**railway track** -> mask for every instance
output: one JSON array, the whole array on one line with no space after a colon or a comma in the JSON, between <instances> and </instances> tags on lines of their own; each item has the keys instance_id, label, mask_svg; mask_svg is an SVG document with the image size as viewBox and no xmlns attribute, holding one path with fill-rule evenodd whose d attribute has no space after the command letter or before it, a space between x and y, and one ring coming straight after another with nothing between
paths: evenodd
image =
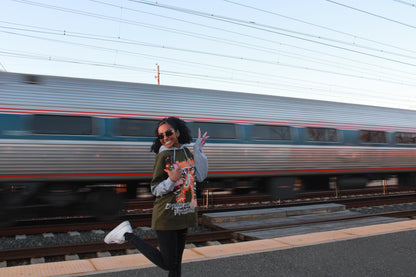
<instances>
[{"instance_id":1,"label":"railway track","mask_svg":"<svg viewBox=\"0 0 416 277\"><path fill-rule=\"evenodd\" d=\"M96 232L95 239L83 242L79 242L75 239L73 242L56 245L50 245L31 247L30 245L17 248L0 249L0 261L7 261L7 266L10 266L29 263L34 259L41 257L41 262L56 261L61 261L76 256L76 258L84 258L99 257L105 255L120 255L125 254L127 250L133 248L129 244L117 245L106 245L102 240L106 232L101 230L111 230L120 220L116 222L87 222L63 224L38 226L14 227L0 230L0 239L7 237L38 235L61 233L78 233L82 234ZM345 204L347 208L352 209L360 207L369 207L383 205L400 205L400 203L416 203L416 194L409 192L404 194L383 195L354 197L354 199L328 199L324 201L314 200L308 199L307 205L326 202ZM238 232L264 228L264 226L258 226L256 227L245 227L228 230L203 230L196 233L189 233L187 242L200 246L206 245L210 241L218 241L221 243L228 243L238 241L239 237L235 235ZM259 205L252 205L219 207L208 209L201 209L201 213L237 210L250 210L255 208L286 207L304 205L303 201L298 201L290 203L280 203L279 205L261 204L264 198L258 198ZM414 209L408 209L404 211L395 211L381 212L369 214L362 214L348 219L367 218L378 216L395 217L416 217L416 204ZM142 214L140 218L131 215L129 219L134 227L139 229L150 225L150 214ZM292 224L278 224L266 227L269 228L283 228L300 223L294 223ZM306 224L314 224L328 222L328 220L317 220L304 223ZM154 245L157 239L153 236L144 238ZM256 199L253 196L250 200ZM334 219L334 221L342 219Z\"/></svg>"},{"instance_id":2,"label":"railway track","mask_svg":"<svg viewBox=\"0 0 416 277\"><path fill-rule=\"evenodd\" d=\"M416 194L416 189L405 189L397 187L378 188L355 189L322 191L298 193L296 199L278 200L273 200L269 194L227 194L222 191L210 190L205 191L202 196L198 201L201 209L211 211L209 210L231 207L235 205L241 206L258 205L256 206L266 205L301 205L313 202L332 201L340 201L364 197L380 196L386 198L393 195ZM145 199L137 199L129 201L128 206L125 210L125 214L150 213L153 206L153 198L149 197Z\"/></svg>"},{"instance_id":3,"label":"railway track","mask_svg":"<svg viewBox=\"0 0 416 277\"><path fill-rule=\"evenodd\" d=\"M371 189L369 190L349 190L335 196L333 192L311 192L300 194L298 198L291 200L280 201L272 200L270 196L261 194L251 195L221 195L217 196L213 199L213 203L207 206L200 205L199 214L215 212L256 209L278 207L287 207L325 203L333 203L344 204L348 209L352 208L370 206L398 204L403 203L416 202L416 190L405 190L397 189L391 190L388 194L382 193L378 190ZM153 200L149 200L143 203L139 200L134 200L129 202L128 207L120 213L120 218L114 221L98 221L93 217L65 217L43 218L35 218L19 221L15 226L6 228L0 228L0 237L13 236L23 234L30 235L34 234L67 232L71 231L75 228L79 231L100 230L98 229L109 230L122 220L128 220L136 226L149 226L151 219L151 208L148 206L153 204ZM199 199L198 203L203 203L202 199Z\"/></svg>"},{"instance_id":4,"label":"railway track","mask_svg":"<svg viewBox=\"0 0 416 277\"><path fill-rule=\"evenodd\" d=\"M121 255L126 254L128 250L134 248L129 244L116 244L108 245L101 241L78 243L74 243L49 246L34 247L15 249L0 250L0 261L7 261L8 266L27 264L40 259L44 262L49 261L61 261L75 258L87 258L114 255ZM244 227L225 230L215 230L207 232L193 233L188 234L187 243L191 243L197 246L204 246L209 244L209 242L214 241L217 243L230 243L243 240L237 234L244 231L250 231L268 228L284 228L309 224L325 223L345 220L371 218L372 217L398 217L403 218L416 216L416 209L413 210L366 214L359 215L327 220L315 220L305 221L301 224L297 223L288 223L272 225L251 227ZM154 237L144 238L151 244L156 245L158 240Z\"/></svg>"},{"instance_id":5,"label":"railway track","mask_svg":"<svg viewBox=\"0 0 416 277\"><path fill-rule=\"evenodd\" d=\"M116 244L108 245L101 241L99 242L94 242L78 243L62 245L49 246L20 249L16 249L0 250L0 261L9 261L18 259L21 260L29 259L39 257L52 257L61 256L63 260L65 256L73 255L75 252L77 255L84 254L95 254L99 257L101 253L112 251L117 251L130 249L134 248L128 244ZM214 240L215 241L224 241L233 239L232 235L232 231L226 230L224 231L215 231L200 233L192 233L187 235L187 243L201 243ZM144 238L145 240L154 245L157 245L157 237Z\"/></svg>"}]
</instances>

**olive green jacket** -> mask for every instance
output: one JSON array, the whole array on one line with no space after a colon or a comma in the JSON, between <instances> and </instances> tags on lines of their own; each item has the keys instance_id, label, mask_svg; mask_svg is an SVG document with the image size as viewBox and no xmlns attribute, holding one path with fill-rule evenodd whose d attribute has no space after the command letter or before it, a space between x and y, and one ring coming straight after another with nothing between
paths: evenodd
<instances>
[{"instance_id":1,"label":"olive green jacket","mask_svg":"<svg viewBox=\"0 0 416 277\"><path fill-rule=\"evenodd\" d=\"M183 146L179 148L167 148L162 146L159 153L156 155L153 173L153 178L151 182L151 188L152 192L156 197L153 208L152 221L152 229L157 230L178 230L198 226L196 189L196 174L197 168L195 167L194 156L189 149ZM164 171L167 157L174 163L179 162L183 172L183 181L174 182L169 178L167 173ZM198 180L206 177L208 168L206 156L202 153L201 149L194 149L194 153L200 156L202 154L202 159L198 157L201 170L197 174Z\"/></svg>"}]
</instances>

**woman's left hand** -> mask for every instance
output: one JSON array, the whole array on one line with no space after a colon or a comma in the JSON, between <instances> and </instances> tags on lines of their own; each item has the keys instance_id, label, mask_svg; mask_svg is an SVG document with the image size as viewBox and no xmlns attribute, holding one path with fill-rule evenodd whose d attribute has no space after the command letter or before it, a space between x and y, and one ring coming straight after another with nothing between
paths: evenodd
<instances>
[{"instance_id":1,"label":"woman's left hand","mask_svg":"<svg viewBox=\"0 0 416 277\"><path fill-rule=\"evenodd\" d=\"M201 136L201 131L199 127L198 129L198 138L202 139L201 140L201 144L200 144L201 146L205 144L207 139L210 137L208 135L207 137L207 132L206 132L202 135Z\"/></svg>"}]
</instances>

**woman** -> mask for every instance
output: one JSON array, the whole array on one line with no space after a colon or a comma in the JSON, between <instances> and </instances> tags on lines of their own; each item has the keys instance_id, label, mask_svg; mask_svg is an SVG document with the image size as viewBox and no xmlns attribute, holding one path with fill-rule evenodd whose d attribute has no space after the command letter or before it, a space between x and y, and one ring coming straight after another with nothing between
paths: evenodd
<instances>
[{"instance_id":1,"label":"woman","mask_svg":"<svg viewBox=\"0 0 416 277\"><path fill-rule=\"evenodd\" d=\"M202 148L208 137L206 131L201 137L201 130L198 131L198 138L193 147L193 154L183 145L192 142L190 131L183 120L175 117L171 117L160 120L155 131L156 138L150 150L157 154L155 160L151 185L151 191L156 197L154 204L152 218L152 229L156 230L160 251L134 234L128 221L124 221L109 233L104 240L107 244L114 243L122 243L126 240L131 243L144 255L151 261L161 268L169 271L169 276L180 276L182 257L184 251L187 228L194 227L198 225L196 190L196 180L201 182L206 178L208 170L208 162L206 157L202 152Z\"/></svg>"}]
</instances>

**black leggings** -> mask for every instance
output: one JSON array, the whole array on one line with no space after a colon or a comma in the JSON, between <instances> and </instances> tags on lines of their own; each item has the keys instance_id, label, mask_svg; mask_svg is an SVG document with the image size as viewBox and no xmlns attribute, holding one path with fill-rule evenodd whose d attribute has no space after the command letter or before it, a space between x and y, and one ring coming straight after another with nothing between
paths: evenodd
<instances>
[{"instance_id":1,"label":"black leggings","mask_svg":"<svg viewBox=\"0 0 416 277\"><path fill-rule=\"evenodd\" d=\"M156 231L159 245L160 251L155 247L150 244L137 236L131 233L127 233L124 235L126 240L132 244L145 256L152 262L156 265L165 270L169 271L168 277L181 276L181 269L182 257L185 246L186 235L187 229L181 229L183 230L178 230Z\"/></svg>"}]
</instances>

